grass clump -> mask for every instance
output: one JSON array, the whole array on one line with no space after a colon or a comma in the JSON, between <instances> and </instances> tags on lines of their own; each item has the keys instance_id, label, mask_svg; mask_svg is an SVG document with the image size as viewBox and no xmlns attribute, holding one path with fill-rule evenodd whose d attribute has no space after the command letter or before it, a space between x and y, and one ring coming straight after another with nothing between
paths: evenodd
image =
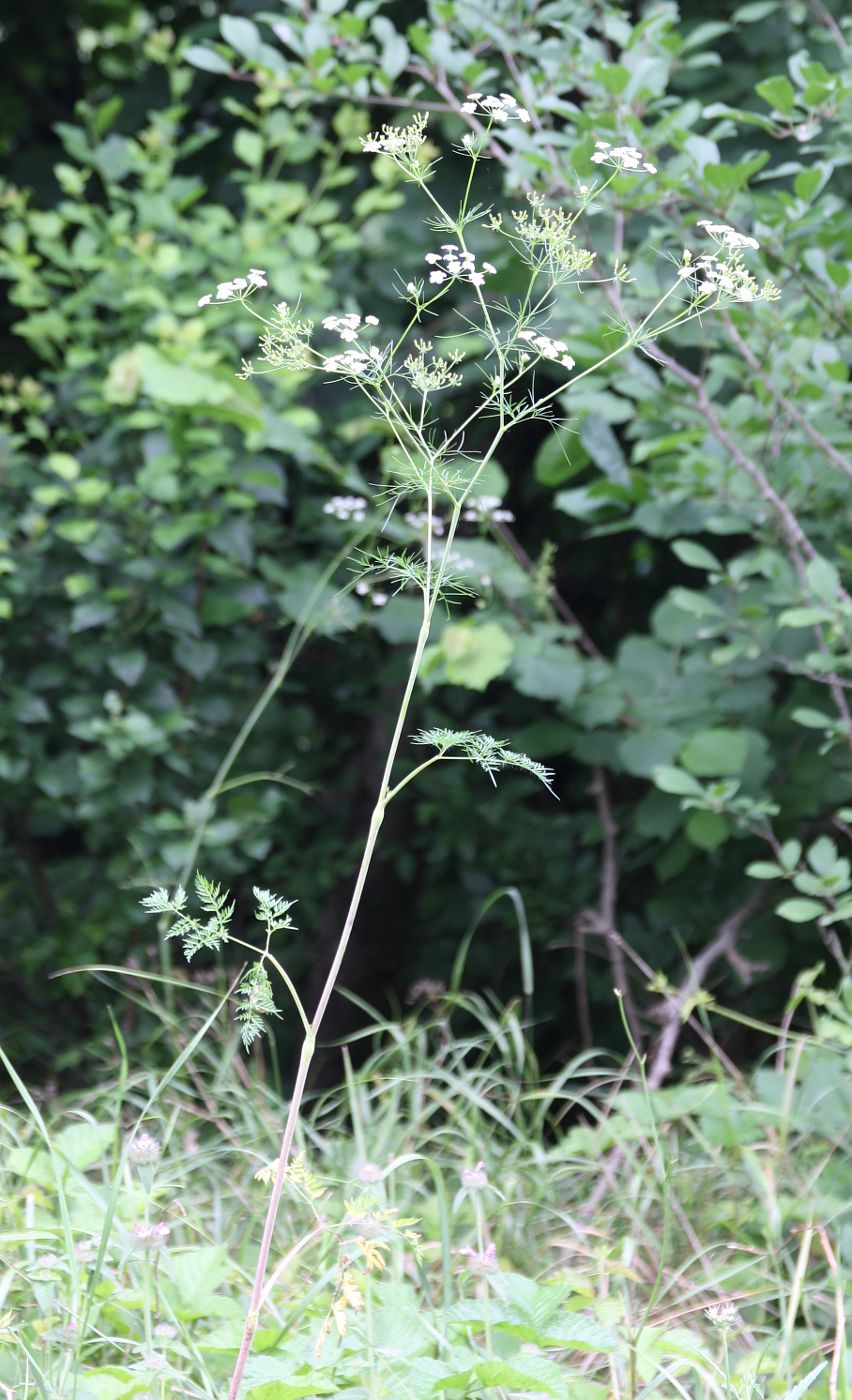
<instances>
[{"instance_id":1,"label":"grass clump","mask_svg":"<svg viewBox=\"0 0 852 1400\"><path fill-rule=\"evenodd\" d=\"M241 1393L252 1400L294 1400L298 1397L567 1396L581 1400L636 1400L651 1394L691 1397L841 1397L848 1383L842 1266L849 1247L850 1116L852 1109L848 996L823 997L808 1034L779 1036L757 1071L744 1077L715 1053L674 1086L648 1090L640 1065L589 1052L552 1076L540 1073L518 1007L428 987L414 1011L398 1022L375 1019L361 1064L346 1046L340 1087L308 1096L287 1174L264 1293ZM15 1073L16 1101L2 1111L0 1341L0 1388L4 1395L109 1400L135 1396L215 1397L223 1393L239 1348L261 1217L275 1177L281 1100L257 1059L249 1071L237 1052L239 1017L228 1034L210 1033L208 1018L182 1013L183 1050L162 1080L129 1065L120 1038L97 1088L39 1105Z\"/></svg>"}]
</instances>

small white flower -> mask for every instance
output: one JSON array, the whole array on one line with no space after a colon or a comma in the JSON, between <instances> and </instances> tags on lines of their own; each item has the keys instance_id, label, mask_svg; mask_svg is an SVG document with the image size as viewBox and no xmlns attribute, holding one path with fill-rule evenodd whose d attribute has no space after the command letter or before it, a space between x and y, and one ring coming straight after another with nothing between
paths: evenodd
<instances>
[{"instance_id":1,"label":"small white flower","mask_svg":"<svg viewBox=\"0 0 852 1400\"><path fill-rule=\"evenodd\" d=\"M198 299L197 303L198 307L202 307L207 305L211 303L212 299L212 294L206 294Z\"/></svg>"},{"instance_id":2,"label":"small white flower","mask_svg":"<svg viewBox=\"0 0 852 1400\"><path fill-rule=\"evenodd\" d=\"M143 1249L155 1249L164 1243L170 1234L170 1229L163 1221L152 1225L137 1222L132 1226L131 1235L134 1244Z\"/></svg>"},{"instance_id":3,"label":"small white flower","mask_svg":"<svg viewBox=\"0 0 852 1400\"><path fill-rule=\"evenodd\" d=\"M332 515L338 520L345 521L353 519L357 522L364 521L367 503L364 497L348 495L350 496L334 496L324 503L322 512Z\"/></svg>"},{"instance_id":4,"label":"small white flower","mask_svg":"<svg viewBox=\"0 0 852 1400\"><path fill-rule=\"evenodd\" d=\"M359 1180L367 1184L374 1184L381 1180L383 1172L380 1165L372 1162L363 1162L358 1167L356 1173Z\"/></svg>"},{"instance_id":5,"label":"small white flower","mask_svg":"<svg viewBox=\"0 0 852 1400\"><path fill-rule=\"evenodd\" d=\"M491 120L504 124L511 120L517 120L527 124L531 118L526 108L519 106L517 99L512 94L502 93L498 96L470 93L465 103L461 104L461 111L470 115L478 114Z\"/></svg>"},{"instance_id":6,"label":"small white flower","mask_svg":"<svg viewBox=\"0 0 852 1400\"><path fill-rule=\"evenodd\" d=\"M731 1302L710 1305L705 1311L705 1315L710 1322L722 1330L727 1330L741 1325L741 1319L735 1305Z\"/></svg>"},{"instance_id":7,"label":"small white flower","mask_svg":"<svg viewBox=\"0 0 852 1400\"><path fill-rule=\"evenodd\" d=\"M494 265L488 262L482 262L481 271L477 269L475 255L468 251L460 251L454 243L443 244L441 253L430 253L425 256L425 260L432 268L429 279L431 283L438 285L451 278L468 281L475 286L482 286L484 282L484 273L491 275L497 273Z\"/></svg>"},{"instance_id":8,"label":"small white flower","mask_svg":"<svg viewBox=\"0 0 852 1400\"><path fill-rule=\"evenodd\" d=\"M480 1191L486 1189L489 1184L484 1162L480 1160L474 1167L463 1168L461 1175L462 1184L467 1190Z\"/></svg>"},{"instance_id":9,"label":"small white flower","mask_svg":"<svg viewBox=\"0 0 852 1400\"><path fill-rule=\"evenodd\" d=\"M591 162L598 165L608 165L618 170L637 172L643 170L648 173L657 173L657 167L645 159L644 155L637 147L628 145L615 147L603 140L598 140L595 144L596 149L590 158Z\"/></svg>"},{"instance_id":10,"label":"small white flower","mask_svg":"<svg viewBox=\"0 0 852 1400\"><path fill-rule=\"evenodd\" d=\"M480 1275L497 1271L498 1265L496 1247L492 1242L483 1251L479 1251L471 1246L465 1246L460 1252L468 1257L468 1267L471 1272Z\"/></svg>"},{"instance_id":11,"label":"small white flower","mask_svg":"<svg viewBox=\"0 0 852 1400\"><path fill-rule=\"evenodd\" d=\"M128 1155L132 1161L138 1165L146 1165L154 1163L159 1159L161 1152L161 1143L148 1132L143 1131L134 1138L128 1149Z\"/></svg>"}]
</instances>

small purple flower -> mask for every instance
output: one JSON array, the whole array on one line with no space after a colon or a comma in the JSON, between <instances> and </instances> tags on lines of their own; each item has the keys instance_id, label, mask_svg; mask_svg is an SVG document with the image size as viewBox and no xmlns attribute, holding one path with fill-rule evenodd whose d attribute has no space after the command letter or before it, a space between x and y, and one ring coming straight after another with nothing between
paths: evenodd
<instances>
[{"instance_id":1,"label":"small purple flower","mask_svg":"<svg viewBox=\"0 0 852 1400\"><path fill-rule=\"evenodd\" d=\"M498 1262L496 1248L494 1244L490 1242L482 1252L469 1245L464 1247L460 1252L468 1257L468 1267L471 1273L478 1274L484 1274L498 1271Z\"/></svg>"},{"instance_id":2,"label":"small purple flower","mask_svg":"<svg viewBox=\"0 0 852 1400\"><path fill-rule=\"evenodd\" d=\"M134 1244L143 1249L155 1249L165 1242L170 1233L170 1229L163 1221L152 1225L137 1222L132 1226L131 1235Z\"/></svg>"},{"instance_id":3,"label":"small purple flower","mask_svg":"<svg viewBox=\"0 0 852 1400\"><path fill-rule=\"evenodd\" d=\"M144 1131L135 1136L128 1149L128 1155L132 1161L138 1165L149 1165L154 1163L159 1159L161 1152L161 1143L148 1132Z\"/></svg>"},{"instance_id":4,"label":"small purple flower","mask_svg":"<svg viewBox=\"0 0 852 1400\"><path fill-rule=\"evenodd\" d=\"M374 1184L381 1180L382 1176L382 1168L379 1164L367 1161L360 1164L357 1169L356 1174L360 1181L367 1184Z\"/></svg>"},{"instance_id":5,"label":"small purple flower","mask_svg":"<svg viewBox=\"0 0 852 1400\"><path fill-rule=\"evenodd\" d=\"M484 1163L481 1159L474 1167L465 1167L460 1174L463 1187L473 1191L481 1191L486 1189L489 1183Z\"/></svg>"}]
</instances>

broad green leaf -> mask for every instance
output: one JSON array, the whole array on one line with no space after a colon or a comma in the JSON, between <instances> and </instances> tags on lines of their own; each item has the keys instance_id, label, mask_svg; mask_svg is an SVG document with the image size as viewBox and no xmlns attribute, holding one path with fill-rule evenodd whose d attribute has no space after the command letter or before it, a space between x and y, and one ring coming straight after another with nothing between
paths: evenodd
<instances>
[{"instance_id":1,"label":"broad green leaf","mask_svg":"<svg viewBox=\"0 0 852 1400\"><path fill-rule=\"evenodd\" d=\"M810 707L798 707L792 713L792 717L795 722L807 728L821 730L832 729L838 724L836 719Z\"/></svg>"},{"instance_id":2,"label":"broad green leaf","mask_svg":"<svg viewBox=\"0 0 852 1400\"><path fill-rule=\"evenodd\" d=\"M622 485L629 485L630 479L623 451L611 426L599 413L592 412L588 414L582 425L580 433L581 443L592 460L609 479Z\"/></svg>"},{"instance_id":3,"label":"broad green leaf","mask_svg":"<svg viewBox=\"0 0 852 1400\"><path fill-rule=\"evenodd\" d=\"M664 765L655 769L652 775L654 783L660 790L674 795L688 797L703 797L703 789L700 783L688 773L674 766Z\"/></svg>"},{"instance_id":4,"label":"broad green leaf","mask_svg":"<svg viewBox=\"0 0 852 1400\"><path fill-rule=\"evenodd\" d=\"M748 752L748 741L745 735L733 729L718 728L700 731L691 737L684 746L679 759L689 772L699 776L707 777L737 775L742 772Z\"/></svg>"},{"instance_id":5,"label":"broad green leaf","mask_svg":"<svg viewBox=\"0 0 852 1400\"><path fill-rule=\"evenodd\" d=\"M250 20L239 16L223 15L220 19L220 30L223 39L243 57L249 60L258 59L262 46L262 41L257 26Z\"/></svg>"},{"instance_id":6,"label":"broad green leaf","mask_svg":"<svg viewBox=\"0 0 852 1400\"><path fill-rule=\"evenodd\" d=\"M799 923L814 921L827 911L825 906L813 899L807 898L790 898L778 905L775 912L782 918L790 922Z\"/></svg>"},{"instance_id":7,"label":"broad green leaf","mask_svg":"<svg viewBox=\"0 0 852 1400\"><path fill-rule=\"evenodd\" d=\"M725 817L718 813L707 811L693 811L688 818L685 828L686 835L692 844L703 850L713 851L726 842L730 833L729 825Z\"/></svg>"},{"instance_id":8,"label":"broad green leaf","mask_svg":"<svg viewBox=\"0 0 852 1400\"><path fill-rule=\"evenodd\" d=\"M198 44L189 46L181 53L184 61L203 71L219 74L231 73L232 69L231 62L211 48Z\"/></svg>"},{"instance_id":9,"label":"broad green leaf","mask_svg":"<svg viewBox=\"0 0 852 1400\"><path fill-rule=\"evenodd\" d=\"M576 649L552 639L540 638L534 634L522 635L515 638L511 669L515 686L523 694L537 699L558 701L568 706L576 697L582 685L584 671L582 660Z\"/></svg>"},{"instance_id":10,"label":"broad green leaf","mask_svg":"<svg viewBox=\"0 0 852 1400\"><path fill-rule=\"evenodd\" d=\"M707 571L722 571L723 566L712 552L691 540L685 539L680 539L672 542L671 547L676 556L687 566Z\"/></svg>"},{"instance_id":11,"label":"broad green leaf","mask_svg":"<svg viewBox=\"0 0 852 1400\"><path fill-rule=\"evenodd\" d=\"M498 623L471 624L465 622L448 626L441 636L440 647L444 662L444 670L447 681L474 690L484 690L492 680L501 675L508 669L514 650L512 639Z\"/></svg>"},{"instance_id":12,"label":"broad green leaf","mask_svg":"<svg viewBox=\"0 0 852 1400\"><path fill-rule=\"evenodd\" d=\"M556 486L570 479L589 464L589 454L584 446L576 429L561 426L554 429L545 436L535 456L533 466L536 479L545 485Z\"/></svg>"},{"instance_id":13,"label":"broad green leaf","mask_svg":"<svg viewBox=\"0 0 852 1400\"><path fill-rule=\"evenodd\" d=\"M682 735L673 730L665 729L643 730L626 736L619 742L619 753L625 770L632 775L640 777L653 777L656 770L663 768L672 763L682 745Z\"/></svg>"},{"instance_id":14,"label":"broad green leaf","mask_svg":"<svg viewBox=\"0 0 852 1400\"><path fill-rule=\"evenodd\" d=\"M113 1125L81 1122L68 1125L56 1134L53 1141L56 1152L78 1170L83 1171L95 1164L104 1154L116 1138L116 1129Z\"/></svg>"},{"instance_id":15,"label":"broad green leaf","mask_svg":"<svg viewBox=\"0 0 852 1400\"><path fill-rule=\"evenodd\" d=\"M815 597L820 601L827 604L833 604L837 602L840 585L840 581L837 568L827 560L823 558L814 558L808 564L805 571L808 584Z\"/></svg>"},{"instance_id":16,"label":"broad green leaf","mask_svg":"<svg viewBox=\"0 0 852 1400\"><path fill-rule=\"evenodd\" d=\"M755 92L771 107L785 116L789 116L794 110L796 105L796 92L790 80L781 74L764 80L758 83L755 88Z\"/></svg>"}]
</instances>

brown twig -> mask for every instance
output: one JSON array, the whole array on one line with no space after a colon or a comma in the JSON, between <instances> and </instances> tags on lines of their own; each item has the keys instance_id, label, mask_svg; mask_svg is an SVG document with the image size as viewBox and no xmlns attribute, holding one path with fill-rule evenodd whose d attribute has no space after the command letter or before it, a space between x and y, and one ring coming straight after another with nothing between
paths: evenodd
<instances>
[{"instance_id":1,"label":"brown twig","mask_svg":"<svg viewBox=\"0 0 852 1400\"><path fill-rule=\"evenodd\" d=\"M762 966L751 962L738 952L737 941L745 923L757 909L761 900L761 892L755 892L721 924L716 937L696 956L680 986L669 998L665 1008L663 1025L651 1054L647 1077L648 1089L658 1089L671 1072L675 1050L684 1026L684 1011L690 1001L698 992L712 965L721 958L725 959L746 986L750 984L754 972Z\"/></svg>"},{"instance_id":2,"label":"brown twig","mask_svg":"<svg viewBox=\"0 0 852 1400\"><path fill-rule=\"evenodd\" d=\"M624 941L617 930L618 855L616 841L618 829L613 814L605 771L599 766L593 770L593 780L589 790L594 798L602 835L602 853L600 903L597 911L587 911L587 930L601 934L605 939L617 991L621 994L628 1024L637 1049L642 1049L643 1034L630 986L624 952Z\"/></svg>"},{"instance_id":3,"label":"brown twig","mask_svg":"<svg viewBox=\"0 0 852 1400\"><path fill-rule=\"evenodd\" d=\"M724 313L722 319L731 340L746 363L767 390L778 405L783 408L788 417L798 424L811 442L827 456L829 460L852 479L852 462L819 432L789 398L778 388L762 366L731 320L729 315Z\"/></svg>"},{"instance_id":4,"label":"brown twig","mask_svg":"<svg viewBox=\"0 0 852 1400\"><path fill-rule=\"evenodd\" d=\"M587 632L569 604L555 588L550 588L548 596L554 610L562 620L578 632L577 643L587 655L596 659L601 659L602 653ZM528 575L535 576L536 566L511 529L501 521L492 526L496 533L504 542L516 560Z\"/></svg>"}]
</instances>

